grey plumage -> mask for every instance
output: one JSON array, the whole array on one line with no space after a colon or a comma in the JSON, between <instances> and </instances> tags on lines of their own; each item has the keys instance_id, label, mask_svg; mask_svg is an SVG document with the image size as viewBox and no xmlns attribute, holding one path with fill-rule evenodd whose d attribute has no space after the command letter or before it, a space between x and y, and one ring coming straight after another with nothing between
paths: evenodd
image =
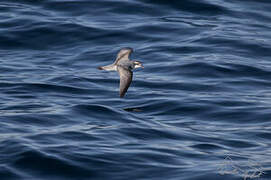
<instances>
[{"instance_id":1,"label":"grey plumage","mask_svg":"<svg viewBox=\"0 0 271 180\"><path fill-rule=\"evenodd\" d=\"M133 73L132 71L125 68L121 66L118 66L117 69L118 72L120 77L119 91L120 97L123 97L127 91L132 81Z\"/></svg>"},{"instance_id":2,"label":"grey plumage","mask_svg":"<svg viewBox=\"0 0 271 180\"><path fill-rule=\"evenodd\" d=\"M131 61L130 59L130 55L133 51L133 49L131 48L124 48L120 50L114 63L110 65L104 66L99 67L98 69L102 70L113 71L118 71L120 78L120 87L119 85L120 90L119 91L120 97L123 97L127 91L132 81L133 74L132 70L135 68L140 68L138 67L144 68L141 62L137 61Z\"/></svg>"}]
</instances>

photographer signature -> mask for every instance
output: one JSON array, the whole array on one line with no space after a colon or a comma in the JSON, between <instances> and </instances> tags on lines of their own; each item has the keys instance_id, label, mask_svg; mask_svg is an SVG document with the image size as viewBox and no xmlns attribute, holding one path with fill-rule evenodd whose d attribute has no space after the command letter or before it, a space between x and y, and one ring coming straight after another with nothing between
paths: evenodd
<instances>
[{"instance_id":1,"label":"photographer signature","mask_svg":"<svg viewBox=\"0 0 271 180\"><path fill-rule=\"evenodd\" d=\"M241 176L245 180L256 178L258 178L262 175L264 174L263 169L261 165L255 161L248 160L242 164L236 162L228 155L224 160L224 161L219 168L219 174L224 175L226 174L237 175Z\"/></svg>"}]
</instances>

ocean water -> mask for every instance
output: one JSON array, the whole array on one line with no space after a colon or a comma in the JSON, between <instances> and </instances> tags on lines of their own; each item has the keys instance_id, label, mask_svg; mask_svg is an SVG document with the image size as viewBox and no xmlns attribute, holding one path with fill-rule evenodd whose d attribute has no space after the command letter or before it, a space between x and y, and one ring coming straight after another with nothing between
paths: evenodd
<instances>
[{"instance_id":1,"label":"ocean water","mask_svg":"<svg viewBox=\"0 0 271 180\"><path fill-rule=\"evenodd\" d=\"M0 5L0 180L58 180L123 179L214 180L239 180L248 179L271 180L271 22L271 2L267 0L152 0L114 0L49 0L45 1L33 0L1 0ZM117 53L122 47L131 47L135 50L131 57L144 63L145 69L135 70L132 84L124 98L119 98L119 78L117 73L99 71L96 67L113 63Z\"/></svg>"}]
</instances>

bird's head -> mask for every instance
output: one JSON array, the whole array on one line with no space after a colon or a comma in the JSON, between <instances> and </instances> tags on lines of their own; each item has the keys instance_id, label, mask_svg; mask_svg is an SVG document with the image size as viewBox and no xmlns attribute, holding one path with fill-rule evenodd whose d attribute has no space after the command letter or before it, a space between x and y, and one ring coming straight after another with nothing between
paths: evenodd
<instances>
[{"instance_id":1,"label":"bird's head","mask_svg":"<svg viewBox=\"0 0 271 180\"><path fill-rule=\"evenodd\" d=\"M143 64L139 61L135 60L137 61L134 61L134 68L141 68L139 67L144 68Z\"/></svg>"}]
</instances>

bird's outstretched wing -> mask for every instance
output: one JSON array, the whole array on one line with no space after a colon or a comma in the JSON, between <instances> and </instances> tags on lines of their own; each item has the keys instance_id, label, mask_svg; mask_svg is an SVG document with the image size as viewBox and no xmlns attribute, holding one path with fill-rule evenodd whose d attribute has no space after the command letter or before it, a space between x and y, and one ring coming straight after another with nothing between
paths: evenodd
<instances>
[{"instance_id":1,"label":"bird's outstretched wing","mask_svg":"<svg viewBox=\"0 0 271 180\"><path fill-rule=\"evenodd\" d=\"M132 81L133 73L133 72L121 66L118 66L117 69L118 72L120 77L120 89L119 94L120 92L120 97L123 97L127 91Z\"/></svg>"},{"instance_id":2,"label":"bird's outstretched wing","mask_svg":"<svg viewBox=\"0 0 271 180\"><path fill-rule=\"evenodd\" d=\"M124 48L120 50L114 63L114 64L118 64L121 60L129 60L129 58L130 54L134 51L133 50L132 48Z\"/></svg>"}]
</instances>

